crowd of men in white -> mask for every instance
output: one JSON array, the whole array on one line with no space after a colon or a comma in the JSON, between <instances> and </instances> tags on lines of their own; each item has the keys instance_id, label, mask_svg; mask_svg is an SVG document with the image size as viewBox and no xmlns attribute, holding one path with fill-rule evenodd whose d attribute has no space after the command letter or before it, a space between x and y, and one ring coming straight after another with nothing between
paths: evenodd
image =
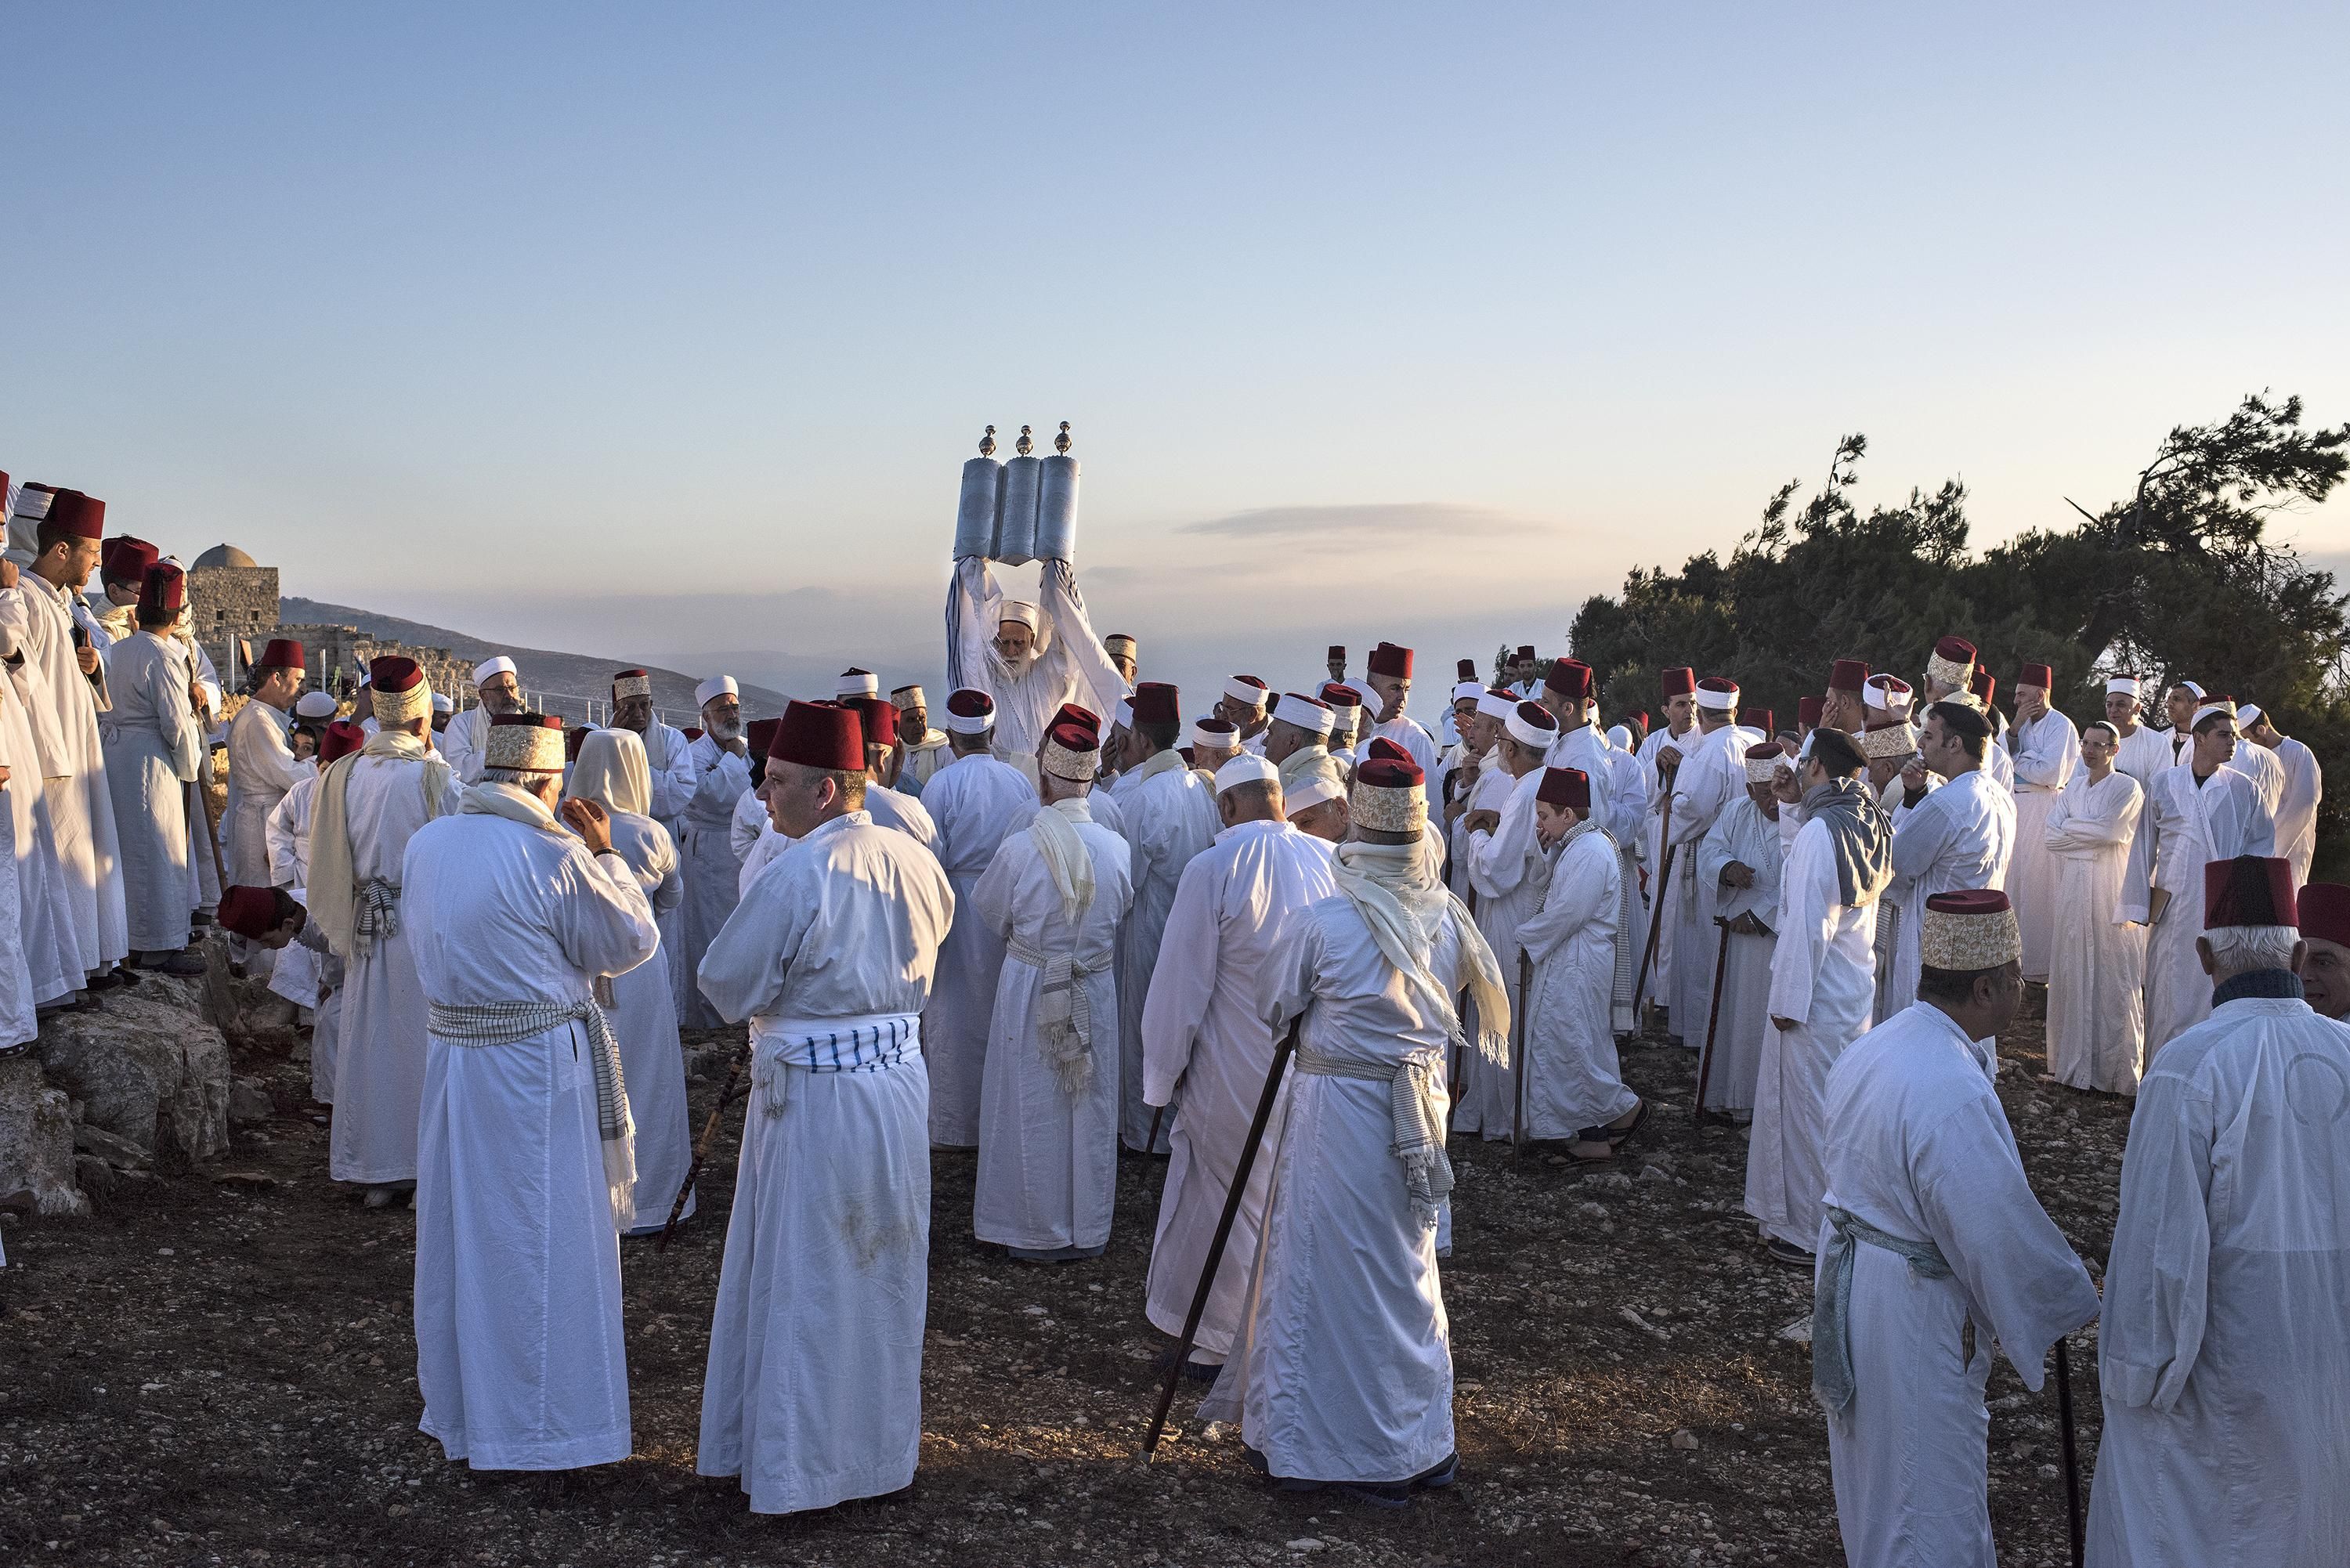
<instances>
[{"instance_id":1,"label":"crowd of men in white","mask_svg":"<svg viewBox=\"0 0 2350 1568\"><path fill-rule=\"evenodd\" d=\"M2106 720L2081 729L2048 705L2051 671L2028 664L2011 722L1962 639L1938 644L1918 689L1846 660L1783 730L1722 679L1667 670L1665 722L1600 726L1594 671L1523 649L1499 685L1463 659L1439 735L1405 715L1414 655L1391 643L1288 692L1236 674L1201 720L1139 672L1131 638L1096 639L1073 592L1032 607L960 584L982 626L935 731L923 691L849 670L834 696L748 724L731 678L702 684L699 729L664 724L642 670L615 677L613 724L582 732L525 710L510 659L475 670L479 705L452 718L410 660L380 659L353 715L306 685L302 649L272 642L231 725L224 888L192 791L224 698L187 626L184 579L77 492L26 485L12 503L1 589L0 1016L12 1045L146 968L191 969L190 928L213 912L276 988L314 1012L313 1091L333 1106L330 1175L417 1210L416 1319L424 1429L477 1468L550 1469L617 1461L631 1451L619 1237L661 1228L691 1162L679 1028L748 1023L752 1084L705 1381L699 1469L740 1479L756 1511L801 1511L904 1488L918 1461L932 1150L977 1149L974 1235L1038 1263L1098 1257L1108 1244L1118 1148L1170 1156L1143 1310L1170 1336L1182 1328L1280 1040L1295 1052L1186 1366L1275 1483L1396 1502L1455 1477L1451 1360L1438 1267L1454 1243L1448 1134L1557 1143L1575 1162L1609 1162L1648 1112L1617 1071L1645 998L1697 1056L1701 1110L1751 1125L1746 1203L1773 1257L1815 1272L1814 1359L1846 1552L1854 1563L1990 1563L1984 1386L1995 1343L2035 1389L2049 1346L2101 1314L2099 1290L2033 1195L1995 1091L1995 1041L2032 981L2046 983L2050 1072L2074 1087L2137 1095L2101 1312L2105 1431L2090 1517L2092 1563L2350 1562L2350 888L2309 885L2319 770L2255 708L2177 682L2166 732L2142 723L2137 679L2110 680Z\"/></svg>"}]
</instances>

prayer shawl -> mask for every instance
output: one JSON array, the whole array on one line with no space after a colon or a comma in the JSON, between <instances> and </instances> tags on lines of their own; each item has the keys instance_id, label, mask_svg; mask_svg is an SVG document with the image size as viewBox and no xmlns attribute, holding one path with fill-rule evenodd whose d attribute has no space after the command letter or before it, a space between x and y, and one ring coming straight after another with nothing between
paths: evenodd
<instances>
[{"instance_id":1,"label":"prayer shawl","mask_svg":"<svg viewBox=\"0 0 2350 1568\"><path fill-rule=\"evenodd\" d=\"M1287 756L1278 764L1279 783L1284 792L1292 790L1319 764L1328 762L1330 756L1326 745L1314 743L1300 748Z\"/></svg>"},{"instance_id":2,"label":"prayer shawl","mask_svg":"<svg viewBox=\"0 0 2350 1568\"><path fill-rule=\"evenodd\" d=\"M1848 1322L1856 1244L1864 1242L1900 1256L1918 1277L1931 1280L1950 1279L1953 1271L1931 1241L1912 1241L1878 1229L1840 1207L1825 1205L1828 1237L1818 1272L1813 1328L1814 1364L1813 1385L1815 1397L1830 1413L1842 1413L1851 1403L1855 1390Z\"/></svg>"},{"instance_id":3,"label":"prayer shawl","mask_svg":"<svg viewBox=\"0 0 2350 1568\"><path fill-rule=\"evenodd\" d=\"M1804 802L1806 821L1819 821L1827 831L1838 878L1839 901L1850 907L1874 902L1893 877L1891 825L1862 781L1852 779L1832 779L1806 793Z\"/></svg>"},{"instance_id":4,"label":"prayer shawl","mask_svg":"<svg viewBox=\"0 0 2350 1568\"><path fill-rule=\"evenodd\" d=\"M625 1231L634 1222L634 1130L621 1073L619 1048L599 1006L591 999L583 999L568 1005L548 1002L519 1002L465 1006L430 1005L431 1034L448 1043L470 1046L500 1046L528 1040L574 1020L585 1024L588 1033L602 1159L616 1229ZM484 811L521 821L517 814L502 805L477 804L470 792L459 811ZM509 786L473 785L474 790Z\"/></svg>"},{"instance_id":5,"label":"prayer shawl","mask_svg":"<svg viewBox=\"0 0 2350 1568\"><path fill-rule=\"evenodd\" d=\"M1074 958L1074 933L1097 894L1092 857L1073 823L1092 819L1085 798L1063 800L1040 807L1029 823L1032 836L1073 932L1072 950L1029 959L1044 971L1038 999L1038 1035L1041 1051L1065 1091L1075 1096L1090 1081L1092 1071L1093 1015Z\"/></svg>"},{"instance_id":6,"label":"prayer shawl","mask_svg":"<svg viewBox=\"0 0 2350 1568\"><path fill-rule=\"evenodd\" d=\"M390 913L398 890L378 882L362 890L355 882L347 814L348 787L353 761L361 755L421 762L421 781L428 822L439 815L452 781L449 764L429 753L425 739L404 732L377 732L357 753L335 761L320 780L313 820L308 888L309 919L319 923L336 956L350 957L362 934L370 948L377 934L393 934L397 919Z\"/></svg>"},{"instance_id":7,"label":"prayer shawl","mask_svg":"<svg viewBox=\"0 0 2350 1568\"><path fill-rule=\"evenodd\" d=\"M1499 1069L1507 1067L1510 1004L1493 953L1483 941L1469 940L1475 924L1460 900L1433 877L1418 844L1389 846L1351 842L1339 846L1333 869L1337 888L1357 909L1384 958L1424 995L1431 1013L1459 1043L1462 1029L1451 1003L1451 990L1429 974L1420 958L1443 921L1452 919L1461 933L1466 983L1479 1013L1481 1058ZM1415 1216L1424 1227L1434 1227L1452 1184L1452 1170L1444 1151L1447 1106L1435 1073L1408 1062L1393 1077L1394 1153L1403 1165Z\"/></svg>"}]
</instances>

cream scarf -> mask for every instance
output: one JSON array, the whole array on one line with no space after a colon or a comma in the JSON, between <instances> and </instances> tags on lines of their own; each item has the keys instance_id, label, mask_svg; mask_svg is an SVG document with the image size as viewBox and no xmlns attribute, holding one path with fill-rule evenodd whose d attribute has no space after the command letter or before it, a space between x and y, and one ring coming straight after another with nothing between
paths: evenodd
<instances>
[{"instance_id":1,"label":"cream scarf","mask_svg":"<svg viewBox=\"0 0 2350 1568\"><path fill-rule=\"evenodd\" d=\"M1127 788L1134 788L1162 774L1182 770L1186 766L1179 750L1169 748L1154 753L1142 764L1134 771L1131 783Z\"/></svg>"},{"instance_id":2,"label":"cream scarf","mask_svg":"<svg viewBox=\"0 0 2350 1568\"><path fill-rule=\"evenodd\" d=\"M331 763L318 785L314 810L308 888L309 919L318 923L333 951L338 957L352 957L359 898L347 815L347 793L351 769L359 757L385 757L420 763L427 821L439 815L452 775L447 763L428 752L423 738L400 732L382 731L370 737L359 752Z\"/></svg>"}]
</instances>

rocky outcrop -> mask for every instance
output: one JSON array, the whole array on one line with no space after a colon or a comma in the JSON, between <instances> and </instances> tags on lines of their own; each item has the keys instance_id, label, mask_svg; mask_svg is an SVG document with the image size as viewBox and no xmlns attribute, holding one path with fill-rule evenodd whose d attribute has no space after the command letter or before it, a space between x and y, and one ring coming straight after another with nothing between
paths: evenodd
<instances>
[{"instance_id":1,"label":"rocky outcrop","mask_svg":"<svg viewBox=\"0 0 2350 1568\"><path fill-rule=\"evenodd\" d=\"M68 1094L46 1083L39 1063L28 1055L0 1061L0 1210L51 1215L87 1214L90 1204L78 1185L73 1125Z\"/></svg>"}]
</instances>

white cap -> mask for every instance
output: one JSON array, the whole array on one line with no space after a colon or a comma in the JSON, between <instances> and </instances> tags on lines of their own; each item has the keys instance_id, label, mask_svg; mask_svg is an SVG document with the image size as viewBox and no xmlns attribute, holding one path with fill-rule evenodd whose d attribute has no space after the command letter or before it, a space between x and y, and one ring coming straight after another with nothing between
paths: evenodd
<instances>
[{"instance_id":1,"label":"white cap","mask_svg":"<svg viewBox=\"0 0 2350 1568\"><path fill-rule=\"evenodd\" d=\"M1280 721L1324 736L1329 735L1335 722L1335 716L1328 706L1315 700L1295 693L1284 693L1280 697L1272 716Z\"/></svg>"},{"instance_id":2,"label":"white cap","mask_svg":"<svg viewBox=\"0 0 2350 1568\"><path fill-rule=\"evenodd\" d=\"M1714 711L1728 711L1735 709L1739 704L1739 691L1733 684L1726 691L1710 689L1701 682L1695 689L1694 697L1698 707Z\"/></svg>"},{"instance_id":3,"label":"white cap","mask_svg":"<svg viewBox=\"0 0 2350 1568\"><path fill-rule=\"evenodd\" d=\"M473 670L473 680L477 686L500 673L515 674L519 680L518 669L511 658L500 654L481 663Z\"/></svg>"},{"instance_id":4,"label":"white cap","mask_svg":"<svg viewBox=\"0 0 2350 1568\"><path fill-rule=\"evenodd\" d=\"M2263 710L2255 703L2245 702L2237 704L2236 716L2240 728L2248 729L2263 718Z\"/></svg>"},{"instance_id":5,"label":"white cap","mask_svg":"<svg viewBox=\"0 0 2350 1568\"><path fill-rule=\"evenodd\" d=\"M453 711L453 703L447 695L436 691L432 694L432 711L436 713L449 713Z\"/></svg>"},{"instance_id":6,"label":"white cap","mask_svg":"<svg viewBox=\"0 0 2350 1568\"><path fill-rule=\"evenodd\" d=\"M2108 679L2106 688L2107 694L2123 694L2136 697L2141 695L2142 682L2137 678L2129 676L2116 676Z\"/></svg>"},{"instance_id":7,"label":"white cap","mask_svg":"<svg viewBox=\"0 0 2350 1568\"><path fill-rule=\"evenodd\" d=\"M1496 692L1489 689L1478 698L1477 712L1482 716L1499 721L1505 720L1513 712L1519 700L1512 696Z\"/></svg>"},{"instance_id":8,"label":"white cap","mask_svg":"<svg viewBox=\"0 0 2350 1568\"><path fill-rule=\"evenodd\" d=\"M1890 713L1907 713L1914 699L1914 691L1907 682L1895 676L1880 673L1867 678L1864 682L1863 692L1865 706Z\"/></svg>"},{"instance_id":9,"label":"white cap","mask_svg":"<svg viewBox=\"0 0 2350 1568\"><path fill-rule=\"evenodd\" d=\"M994 704L984 693L970 689L962 689L951 694L948 705L941 719L945 729L952 733L967 736L983 735L993 727L995 721ZM982 702L985 704L985 711L969 714L956 711L958 706L969 707Z\"/></svg>"},{"instance_id":10,"label":"white cap","mask_svg":"<svg viewBox=\"0 0 2350 1568\"><path fill-rule=\"evenodd\" d=\"M1527 746L1545 749L1557 739L1558 731L1556 722L1548 712L1532 702L1521 702L1515 706L1503 722L1507 732L1514 739ZM1530 707L1542 715L1539 722L1525 711Z\"/></svg>"},{"instance_id":11,"label":"white cap","mask_svg":"<svg viewBox=\"0 0 2350 1568\"><path fill-rule=\"evenodd\" d=\"M1222 765L1215 774L1214 786L1219 794L1238 786L1253 783L1278 782L1279 771L1275 765L1256 753L1243 752Z\"/></svg>"},{"instance_id":12,"label":"white cap","mask_svg":"<svg viewBox=\"0 0 2350 1568\"><path fill-rule=\"evenodd\" d=\"M696 687L695 697L697 708L704 706L722 695L739 696L739 688L733 677L722 675L704 680Z\"/></svg>"},{"instance_id":13,"label":"white cap","mask_svg":"<svg viewBox=\"0 0 2350 1568\"><path fill-rule=\"evenodd\" d=\"M879 692L878 678L873 672L858 668L854 667L841 673L837 681L836 698L863 697L878 699Z\"/></svg>"},{"instance_id":14,"label":"white cap","mask_svg":"<svg viewBox=\"0 0 2350 1568\"><path fill-rule=\"evenodd\" d=\"M1630 732L1625 725L1611 726L1606 732L1606 737L1611 746L1618 750L1629 751L1633 748Z\"/></svg>"},{"instance_id":15,"label":"white cap","mask_svg":"<svg viewBox=\"0 0 2350 1568\"><path fill-rule=\"evenodd\" d=\"M1232 700L1244 705L1260 708L1265 705L1272 694L1264 688L1235 676L1227 679L1223 686L1223 694Z\"/></svg>"},{"instance_id":16,"label":"white cap","mask_svg":"<svg viewBox=\"0 0 2350 1568\"><path fill-rule=\"evenodd\" d=\"M1451 694L1451 701L1458 702L1463 701L1481 701L1488 690L1482 683L1475 680L1466 680L1456 684Z\"/></svg>"},{"instance_id":17,"label":"white cap","mask_svg":"<svg viewBox=\"0 0 2350 1568\"><path fill-rule=\"evenodd\" d=\"M1222 721L1204 720L1193 722L1191 739L1194 751L1216 751L1238 748L1242 742L1238 731ZM1211 723L1219 727L1210 729Z\"/></svg>"},{"instance_id":18,"label":"white cap","mask_svg":"<svg viewBox=\"0 0 2350 1568\"><path fill-rule=\"evenodd\" d=\"M1346 797L1347 790L1334 769L1316 768L1310 771L1294 788L1284 791L1284 808L1286 815L1293 818L1303 812L1328 801Z\"/></svg>"},{"instance_id":19,"label":"white cap","mask_svg":"<svg viewBox=\"0 0 2350 1568\"><path fill-rule=\"evenodd\" d=\"M1040 625L1040 612L1035 605L1020 601L1007 601L1002 605L999 616L999 624L1015 621L1027 627L1033 631L1037 630Z\"/></svg>"},{"instance_id":20,"label":"white cap","mask_svg":"<svg viewBox=\"0 0 2350 1568\"><path fill-rule=\"evenodd\" d=\"M2204 689L2195 680L2182 679L2175 683L2177 687L2189 692L2199 701L2207 695Z\"/></svg>"},{"instance_id":21,"label":"white cap","mask_svg":"<svg viewBox=\"0 0 2350 1568\"><path fill-rule=\"evenodd\" d=\"M313 691L301 695L296 701L294 711L297 718L311 720L332 719L339 706L332 695L323 691Z\"/></svg>"},{"instance_id":22,"label":"white cap","mask_svg":"<svg viewBox=\"0 0 2350 1568\"><path fill-rule=\"evenodd\" d=\"M2224 701L2202 703L2195 711L2189 726L2190 732L2210 717L2218 714L2238 716L2239 711L2233 703Z\"/></svg>"}]
</instances>

